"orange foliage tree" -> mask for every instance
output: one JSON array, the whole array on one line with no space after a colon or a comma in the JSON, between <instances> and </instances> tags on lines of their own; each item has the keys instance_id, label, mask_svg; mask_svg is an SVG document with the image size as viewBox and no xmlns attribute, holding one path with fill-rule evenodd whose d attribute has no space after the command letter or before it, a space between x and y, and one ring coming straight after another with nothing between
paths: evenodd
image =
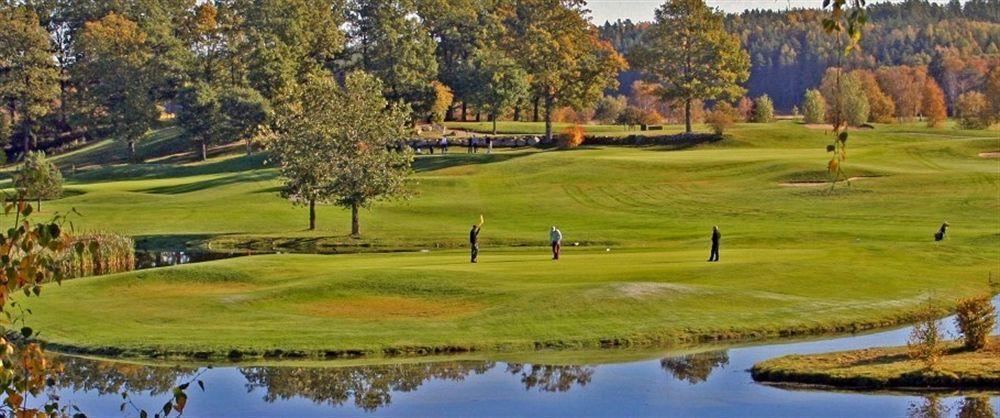
<instances>
[{"instance_id":1,"label":"orange foliage tree","mask_svg":"<svg viewBox=\"0 0 1000 418\"><path fill-rule=\"evenodd\" d=\"M927 120L928 127L941 127L947 118L947 109L945 101L944 92L933 78L927 76L923 89L921 109L923 115Z\"/></svg>"}]
</instances>

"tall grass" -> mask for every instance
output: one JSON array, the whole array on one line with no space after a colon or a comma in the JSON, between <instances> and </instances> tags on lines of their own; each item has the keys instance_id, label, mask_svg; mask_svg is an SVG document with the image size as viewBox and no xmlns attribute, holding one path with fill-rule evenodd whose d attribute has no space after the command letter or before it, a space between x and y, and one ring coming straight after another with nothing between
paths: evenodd
<instances>
[{"instance_id":1,"label":"tall grass","mask_svg":"<svg viewBox=\"0 0 1000 418\"><path fill-rule=\"evenodd\" d=\"M128 236L112 232L101 231L77 235L72 238L74 242L62 259L63 267L67 272L67 276L75 278L131 271L135 266L135 258L134 241Z\"/></svg>"}]
</instances>

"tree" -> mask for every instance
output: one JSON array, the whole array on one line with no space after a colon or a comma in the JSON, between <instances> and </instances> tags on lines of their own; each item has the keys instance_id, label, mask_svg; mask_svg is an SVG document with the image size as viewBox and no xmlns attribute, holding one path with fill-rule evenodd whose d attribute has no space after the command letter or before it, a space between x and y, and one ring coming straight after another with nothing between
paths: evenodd
<instances>
[{"instance_id":1,"label":"tree","mask_svg":"<svg viewBox=\"0 0 1000 418\"><path fill-rule=\"evenodd\" d=\"M201 159L206 161L208 144L217 142L223 122L223 118L219 104L218 93L214 87L206 83L197 83L182 90L178 97L178 104L180 108L176 115L178 123L185 131L198 145Z\"/></svg>"},{"instance_id":2,"label":"tree","mask_svg":"<svg viewBox=\"0 0 1000 418\"><path fill-rule=\"evenodd\" d=\"M855 70L851 72L858 80L861 84L869 103L869 121L877 123L891 123L895 115L895 104L891 98L883 92L877 81L875 74L869 70Z\"/></svg>"},{"instance_id":3,"label":"tree","mask_svg":"<svg viewBox=\"0 0 1000 418\"><path fill-rule=\"evenodd\" d=\"M22 152L27 153L34 142L33 129L40 119L50 112L59 91L59 73L52 58L53 54L51 42L45 28L39 25L39 17L27 7L7 6L0 6L0 98L9 108L12 118L19 118L22 138Z\"/></svg>"},{"instance_id":4,"label":"tree","mask_svg":"<svg viewBox=\"0 0 1000 418\"><path fill-rule=\"evenodd\" d=\"M427 30L415 16L416 8L414 0L353 0L349 3L348 12L350 27L349 34L353 52L359 58L358 67L382 80L385 95L390 101L401 100L411 105L415 118L429 114L435 98L435 93L432 83L438 75L438 64L435 58L436 45Z\"/></svg>"},{"instance_id":5,"label":"tree","mask_svg":"<svg viewBox=\"0 0 1000 418\"><path fill-rule=\"evenodd\" d=\"M990 126L990 118L987 99L984 94L977 92L967 92L960 95L956 103L956 115L959 119L959 126L963 129L984 129Z\"/></svg>"},{"instance_id":6,"label":"tree","mask_svg":"<svg viewBox=\"0 0 1000 418\"><path fill-rule=\"evenodd\" d=\"M643 45L634 52L633 61L647 76L661 85L660 95L665 99L674 98L684 102L686 132L692 132L691 105L695 99L708 100L739 97L746 91L738 85L749 78L750 56L741 48L739 37L726 32L722 14L709 8L702 0L670 0L657 10L655 22L645 34Z\"/></svg>"},{"instance_id":7,"label":"tree","mask_svg":"<svg viewBox=\"0 0 1000 418\"><path fill-rule=\"evenodd\" d=\"M644 111L634 106L628 106L620 112L616 122L617 124L625 126L630 130L634 128L635 126L643 124Z\"/></svg>"},{"instance_id":8,"label":"tree","mask_svg":"<svg viewBox=\"0 0 1000 418\"><path fill-rule=\"evenodd\" d=\"M47 159L44 152L28 152L25 156L23 163L13 177L13 185L22 199L32 199L37 201L36 209L40 210L42 200L54 199L62 196L63 178L57 166Z\"/></svg>"},{"instance_id":9,"label":"tree","mask_svg":"<svg viewBox=\"0 0 1000 418\"><path fill-rule=\"evenodd\" d=\"M920 112L924 84L927 77L926 68L920 67L913 67L905 66L882 67L877 70L876 76L882 90L890 96L895 104L897 118L904 121L912 120Z\"/></svg>"},{"instance_id":10,"label":"tree","mask_svg":"<svg viewBox=\"0 0 1000 418\"><path fill-rule=\"evenodd\" d=\"M477 77L475 85L479 86L478 92L472 99L473 103L488 114L493 123L493 134L497 134L497 119L512 108L528 94L527 74L518 66L517 62L501 53L493 51L478 51L474 60L475 72Z\"/></svg>"},{"instance_id":11,"label":"tree","mask_svg":"<svg viewBox=\"0 0 1000 418\"><path fill-rule=\"evenodd\" d=\"M985 93L988 101L987 108L987 112L988 118L991 123L995 123L1000 122L1000 65L995 65L990 74L987 83Z\"/></svg>"},{"instance_id":12,"label":"tree","mask_svg":"<svg viewBox=\"0 0 1000 418\"><path fill-rule=\"evenodd\" d=\"M153 96L154 86L150 72L150 63L153 53L147 41L147 36L136 23L112 12L98 21L86 23L78 45L80 53L77 64L73 67L75 82L83 98L85 119L92 131L102 130L111 136L127 141L129 160L135 160L135 142L147 132L160 115Z\"/></svg>"},{"instance_id":13,"label":"tree","mask_svg":"<svg viewBox=\"0 0 1000 418\"><path fill-rule=\"evenodd\" d=\"M932 78L927 77L923 87L921 111L922 115L927 119L928 126L933 127L940 127L947 118L947 106L946 108L944 93L937 83Z\"/></svg>"},{"instance_id":14,"label":"tree","mask_svg":"<svg viewBox=\"0 0 1000 418\"><path fill-rule=\"evenodd\" d=\"M824 123L826 119L826 109L825 100L820 92L814 89L806 90L802 105L805 123L810 124L815 124Z\"/></svg>"},{"instance_id":15,"label":"tree","mask_svg":"<svg viewBox=\"0 0 1000 418\"><path fill-rule=\"evenodd\" d=\"M510 55L515 58L530 77L532 95L542 103L545 111L546 141L553 141L552 117L554 109L565 106L581 109L601 98L605 89L617 86L617 75L628 66L623 58L606 42L600 40L597 33L584 16L584 0L524 0L516 2L505 2L501 11L505 30L501 45L508 46Z\"/></svg>"},{"instance_id":16,"label":"tree","mask_svg":"<svg viewBox=\"0 0 1000 418\"><path fill-rule=\"evenodd\" d=\"M220 92L218 88L203 82L199 82L185 88L179 93L177 103L180 108L176 115L178 123L198 145L201 159L206 161L208 145L221 144L245 139L248 155L252 152L251 139L260 127L271 118L271 109L267 100L258 92L250 88L238 87L226 87Z\"/></svg>"},{"instance_id":17,"label":"tree","mask_svg":"<svg viewBox=\"0 0 1000 418\"><path fill-rule=\"evenodd\" d=\"M602 123L609 124L615 124L619 114L628 106L628 102L626 96L605 96L595 104L595 111L594 118Z\"/></svg>"},{"instance_id":18,"label":"tree","mask_svg":"<svg viewBox=\"0 0 1000 418\"><path fill-rule=\"evenodd\" d=\"M774 119L774 106L769 96L766 94L754 99L752 122L759 123L771 123Z\"/></svg>"},{"instance_id":19,"label":"tree","mask_svg":"<svg viewBox=\"0 0 1000 418\"><path fill-rule=\"evenodd\" d=\"M454 95L451 89L447 86L437 81L431 83L434 90L434 96L435 98L430 109L429 122L439 124L443 123L454 99Z\"/></svg>"},{"instance_id":20,"label":"tree","mask_svg":"<svg viewBox=\"0 0 1000 418\"><path fill-rule=\"evenodd\" d=\"M826 101L828 111L827 116L828 121L837 125L838 119L841 124L845 123L850 126L860 126L868 122L870 112L869 101L861 82L854 73L841 74L840 70L836 68L829 68L821 84L820 89Z\"/></svg>"},{"instance_id":21,"label":"tree","mask_svg":"<svg viewBox=\"0 0 1000 418\"><path fill-rule=\"evenodd\" d=\"M396 150L397 146L408 134L409 112L396 103L391 103L382 95L383 87L378 79L364 72L352 72L347 75L343 87L326 74L312 75L302 87L302 106L299 111L281 116L282 131L268 144L279 162L285 185L283 195L298 204L307 204L310 210L309 229L315 229L315 205L319 202L330 202L352 209L352 236L360 236L359 208L369 207L378 200L407 197L406 180L411 171L412 155L405 146L401 152Z\"/></svg>"},{"instance_id":22,"label":"tree","mask_svg":"<svg viewBox=\"0 0 1000 418\"><path fill-rule=\"evenodd\" d=\"M247 156L253 153L252 142L259 130L270 122L273 116L273 111L270 103L259 91L246 87L227 87L219 94L219 105L224 121L222 128L222 133L225 138L235 141L240 140L245 140Z\"/></svg>"}]
</instances>

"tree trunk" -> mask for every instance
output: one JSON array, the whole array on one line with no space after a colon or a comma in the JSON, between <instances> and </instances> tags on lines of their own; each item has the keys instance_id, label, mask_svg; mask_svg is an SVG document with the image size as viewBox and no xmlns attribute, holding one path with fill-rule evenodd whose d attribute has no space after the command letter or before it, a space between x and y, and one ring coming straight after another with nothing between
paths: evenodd
<instances>
[{"instance_id":1,"label":"tree trunk","mask_svg":"<svg viewBox=\"0 0 1000 418\"><path fill-rule=\"evenodd\" d=\"M136 157L136 153L135 140L133 139L129 139L127 143L128 149L129 160L130 162L134 162Z\"/></svg>"},{"instance_id":2,"label":"tree trunk","mask_svg":"<svg viewBox=\"0 0 1000 418\"><path fill-rule=\"evenodd\" d=\"M253 152L253 150L252 143L250 138L245 139L246 146L246 150L247 156L251 156Z\"/></svg>"},{"instance_id":3,"label":"tree trunk","mask_svg":"<svg viewBox=\"0 0 1000 418\"><path fill-rule=\"evenodd\" d=\"M536 97L534 100L533 107L533 122L537 122L540 120L539 117L539 107L540 97Z\"/></svg>"},{"instance_id":4,"label":"tree trunk","mask_svg":"<svg viewBox=\"0 0 1000 418\"><path fill-rule=\"evenodd\" d=\"M462 101L461 108L461 121L464 122L467 120L467 103L466 101Z\"/></svg>"},{"instance_id":5,"label":"tree trunk","mask_svg":"<svg viewBox=\"0 0 1000 418\"><path fill-rule=\"evenodd\" d=\"M513 114L513 120L516 121L520 121L521 119L521 105L519 104L515 106Z\"/></svg>"},{"instance_id":6,"label":"tree trunk","mask_svg":"<svg viewBox=\"0 0 1000 418\"><path fill-rule=\"evenodd\" d=\"M316 229L316 216L315 203L315 199L309 199L309 230L311 231Z\"/></svg>"},{"instance_id":7,"label":"tree trunk","mask_svg":"<svg viewBox=\"0 0 1000 418\"><path fill-rule=\"evenodd\" d=\"M357 203L352 203L352 237L360 237L360 230L359 211L359 207Z\"/></svg>"},{"instance_id":8,"label":"tree trunk","mask_svg":"<svg viewBox=\"0 0 1000 418\"><path fill-rule=\"evenodd\" d=\"M39 196L40 197L36 197L37 204L36 206L38 211L40 212L41 210L41 197Z\"/></svg>"},{"instance_id":9,"label":"tree trunk","mask_svg":"<svg viewBox=\"0 0 1000 418\"><path fill-rule=\"evenodd\" d=\"M481 122L481 112L477 110L475 117L475 121L477 122Z\"/></svg>"},{"instance_id":10,"label":"tree trunk","mask_svg":"<svg viewBox=\"0 0 1000 418\"><path fill-rule=\"evenodd\" d=\"M552 143L553 140L552 123L553 101L551 97L545 97L545 120L546 138L547 142Z\"/></svg>"},{"instance_id":11,"label":"tree trunk","mask_svg":"<svg viewBox=\"0 0 1000 418\"><path fill-rule=\"evenodd\" d=\"M200 148L201 156L201 160L206 162L207 158L207 154L208 150L207 144L205 141L201 141Z\"/></svg>"},{"instance_id":12,"label":"tree trunk","mask_svg":"<svg viewBox=\"0 0 1000 418\"><path fill-rule=\"evenodd\" d=\"M686 133L692 133L692 122L691 118L692 106L692 100L689 98L685 100L685 119Z\"/></svg>"},{"instance_id":13,"label":"tree trunk","mask_svg":"<svg viewBox=\"0 0 1000 418\"><path fill-rule=\"evenodd\" d=\"M492 134L495 135L497 134L497 119L496 115L492 115L491 117L492 121Z\"/></svg>"},{"instance_id":14,"label":"tree trunk","mask_svg":"<svg viewBox=\"0 0 1000 418\"><path fill-rule=\"evenodd\" d=\"M29 119L26 116L22 124L23 146L23 153L25 159L31 148L31 131Z\"/></svg>"}]
</instances>

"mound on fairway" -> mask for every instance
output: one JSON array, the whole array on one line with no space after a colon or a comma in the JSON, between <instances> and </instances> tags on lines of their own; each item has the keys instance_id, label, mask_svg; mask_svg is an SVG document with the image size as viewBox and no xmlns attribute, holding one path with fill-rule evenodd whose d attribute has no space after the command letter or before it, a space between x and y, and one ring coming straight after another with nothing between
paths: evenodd
<instances>
[{"instance_id":1,"label":"mound on fairway","mask_svg":"<svg viewBox=\"0 0 1000 418\"><path fill-rule=\"evenodd\" d=\"M334 247L430 249L431 253L328 256L292 255L261 256L68 282L27 301L35 313L28 321L46 340L82 351L219 355L422 352L475 349L503 350L650 343L847 330L897 323L933 295L948 300L982 291L1000 256L1000 173L995 161L977 156L1000 145L990 132L935 130L905 124L854 133L848 175L882 177L828 189L782 187L780 183L824 180L829 135L790 122L738 126L727 141L677 152L656 148L585 147L571 151L516 150L484 155L455 154L418 158L414 178L419 195L414 200L380 205L362 216L363 241L348 238L349 215L339 208L321 207L319 231L304 231L306 212L279 198L277 172L261 164L266 157L219 157L203 163L114 166L71 175L68 187L84 192L45 204L45 212L78 210L77 227L111 229L151 240L236 245L261 242L295 248ZM486 217L481 265L470 265L464 251L469 226L482 212ZM552 224L564 231L568 250L564 260L552 263L543 247ZM719 225L723 231L722 263L706 264L711 225ZM945 242L933 243L932 235L944 220L953 226Z\"/></svg>"}]
</instances>

